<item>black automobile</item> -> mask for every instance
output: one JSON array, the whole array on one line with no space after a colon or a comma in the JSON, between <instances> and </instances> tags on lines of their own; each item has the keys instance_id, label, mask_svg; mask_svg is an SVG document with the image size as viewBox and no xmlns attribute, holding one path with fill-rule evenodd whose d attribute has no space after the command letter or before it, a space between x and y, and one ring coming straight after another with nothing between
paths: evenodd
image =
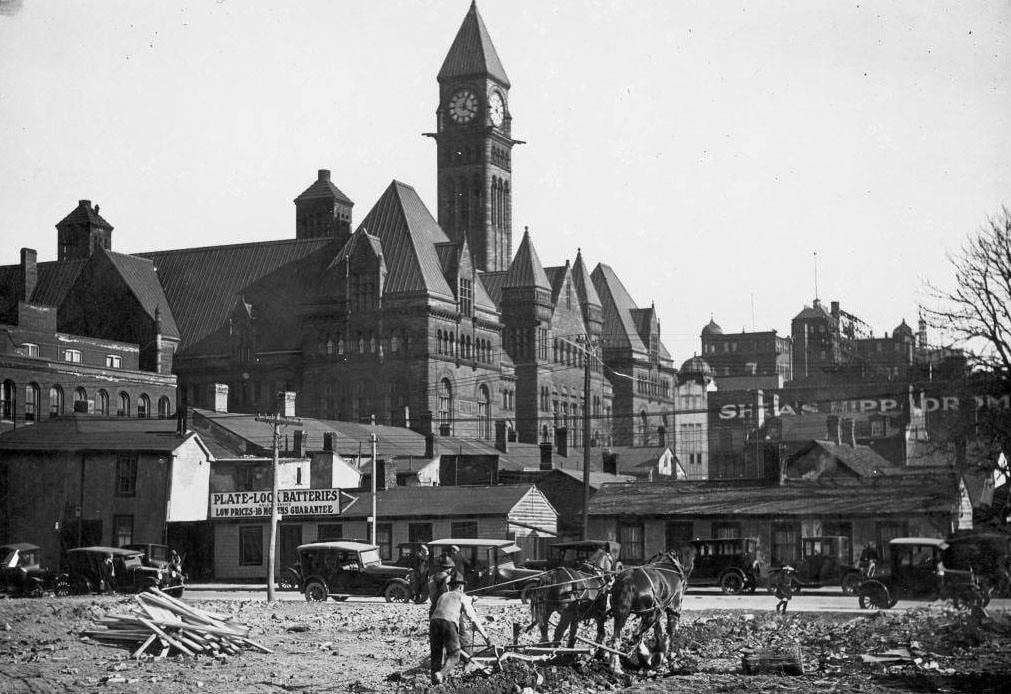
<instances>
[{"instance_id":1,"label":"black automobile","mask_svg":"<svg viewBox=\"0 0 1011 694\"><path fill-rule=\"evenodd\" d=\"M908 537L892 539L889 543L889 562L875 577L861 581L856 591L861 608L872 608L887 609L895 605L899 599L951 600L955 606L982 607L989 603L989 594L983 591L973 571L947 568L941 558L949 546L945 541L937 538Z\"/></svg>"},{"instance_id":2,"label":"black automobile","mask_svg":"<svg viewBox=\"0 0 1011 694\"><path fill-rule=\"evenodd\" d=\"M177 598L182 596L185 587L181 576L165 569L145 565L142 552L132 549L96 546L67 550L67 560L71 592L78 594L113 591L133 593L157 588ZM106 563L111 558L112 566L111 572Z\"/></svg>"},{"instance_id":3,"label":"black automobile","mask_svg":"<svg viewBox=\"0 0 1011 694\"><path fill-rule=\"evenodd\" d=\"M301 568L298 562L287 567L281 571L277 583L277 589L284 591L303 591ZM367 540L355 538L333 538L326 541L337 542L351 542L367 544Z\"/></svg>"},{"instance_id":4,"label":"black automobile","mask_svg":"<svg viewBox=\"0 0 1011 694\"><path fill-rule=\"evenodd\" d=\"M389 602L407 602L411 595L411 586L413 582L413 571L406 568L382 563L378 546L370 544L347 541L308 543L297 548L302 591L308 601L325 601L329 598L344 600L351 596L382 596Z\"/></svg>"},{"instance_id":5,"label":"black automobile","mask_svg":"<svg viewBox=\"0 0 1011 694\"><path fill-rule=\"evenodd\" d=\"M516 565L521 549L513 541L476 538L445 538L428 543L430 554L430 574L434 574L443 555L448 555L453 559L458 571L464 576L468 592L475 592L479 595L496 595L506 597L520 597L525 589L532 586L543 571Z\"/></svg>"},{"instance_id":6,"label":"black automobile","mask_svg":"<svg viewBox=\"0 0 1011 694\"><path fill-rule=\"evenodd\" d=\"M59 595L69 594L70 583L67 575L46 569L40 566L40 547L29 543L13 543L0 546L0 593L15 597L22 596L38 597L48 593Z\"/></svg>"},{"instance_id":7,"label":"black automobile","mask_svg":"<svg viewBox=\"0 0 1011 694\"><path fill-rule=\"evenodd\" d=\"M589 540L570 541L554 543L549 547L548 556L544 559L524 561L524 567L528 569L549 570L560 567L575 568L586 565L590 557L600 549L607 551L611 556L614 570L620 570L620 544L616 541L587 539Z\"/></svg>"},{"instance_id":8,"label":"black automobile","mask_svg":"<svg viewBox=\"0 0 1011 694\"><path fill-rule=\"evenodd\" d=\"M691 540L690 544L695 548L694 566L690 580L692 586L719 586L726 594L738 594L742 592L754 592L761 579L761 567L758 558L758 538L712 538Z\"/></svg>"},{"instance_id":9,"label":"black automobile","mask_svg":"<svg viewBox=\"0 0 1011 694\"><path fill-rule=\"evenodd\" d=\"M958 570L972 570L978 579L983 590L994 597L1011 597L1011 535L998 532L983 532L962 532L946 539L947 548L942 551L942 560L945 567Z\"/></svg>"}]
</instances>

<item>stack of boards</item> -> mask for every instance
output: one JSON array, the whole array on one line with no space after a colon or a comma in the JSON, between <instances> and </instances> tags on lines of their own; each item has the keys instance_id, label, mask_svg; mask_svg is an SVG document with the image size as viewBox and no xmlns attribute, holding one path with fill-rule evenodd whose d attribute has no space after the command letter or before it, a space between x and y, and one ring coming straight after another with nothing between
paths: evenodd
<instances>
[{"instance_id":1,"label":"stack of boards","mask_svg":"<svg viewBox=\"0 0 1011 694\"><path fill-rule=\"evenodd\" d=\"M229 617L201 610L172 597L157 589L135 595L138 606L132 608L128 614L110 615L96 621L105 628L82 631L82 635L97 641L129 646L135 658L145 655L161 658L171 655L237 655L241 649L251 648L267 654L273 652L248 638L249 627L232 622Z\"/></svg>"}]
</instances>

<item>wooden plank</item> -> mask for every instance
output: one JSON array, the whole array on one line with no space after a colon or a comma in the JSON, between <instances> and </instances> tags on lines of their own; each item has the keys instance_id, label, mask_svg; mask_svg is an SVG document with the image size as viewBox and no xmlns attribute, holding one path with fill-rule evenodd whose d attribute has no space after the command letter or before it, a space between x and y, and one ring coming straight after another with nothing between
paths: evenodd
<instances>
[{"instance_id":1,"label":"wooden plank","mask_svg":"<svg viewBox=\"0 0 1011 694\"><path fill-rule=\"evenodd\" d=\"M622 656L627 656L624 652L611 648L602 644L599 644L584 637L577 635L576 640L581 642L599 648L611 653Z\"/></svg>"},{"instance_id":2,"label":"wooden plank","mask_svg":"<svg viewBox=\"0 0 1011 694\"><path fill-rule=\"evenodd\" d=\"M148 637L139 648L136 649L131 655L132 658L139 658L142 653L158 638L157 635L152 633Z\"/></svg>"},{"instance_id":3,"label":"wooden plank","mask_svg":"<svg viewBox=\"0 0 1011 694\"><path fill-rule=\"evenodd\" d=\"M236 640L264 653L271 654L273 653L273 651L245 637L233 637L233 641Z\"/></svg>"},{"instance_id":4,"label":"wooden plank","mask_svg":"<svg viewBox=\"0 0 1011 694\"><path fill-rule=\"evenodd\" d=\"M174 647L186 654L192 656L193 654L188 648L169 636L158 626L149 620L143 619L142 619L149 628L155 632L164 640Z\"/></svg>"}]
</instances>

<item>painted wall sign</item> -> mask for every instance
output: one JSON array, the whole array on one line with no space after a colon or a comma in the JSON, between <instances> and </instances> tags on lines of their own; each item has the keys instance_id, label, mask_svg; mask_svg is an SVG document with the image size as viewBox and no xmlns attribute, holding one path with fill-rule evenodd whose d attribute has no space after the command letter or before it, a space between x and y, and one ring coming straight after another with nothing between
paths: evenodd
<instances>
[{"instance_id":1,"label":"painted wall sign","mask_svg":"<svg viewBox=\"0 0 1011 694\"><path fill-rule=\"evenodd\" d=\"M811 402L802 402L782 403L777 406L769 401L764 408L771 416L790 416L821 413L828 414L891 414L904 410L903 401L897 398L863 398L857 399ZM961 399L956 396L924 396L913 403L915 407L925 412L952 412L970 408L1007 410L1011 408L1011 394L999 397L987 395ZM732 419L749 416L755 406L751 402L721 405L718 412L720 419Z\"/></svg>"},{"instance_id":2,"label":"painted wall sign","mask_svg":"<svg viewBox=\"0 0 1011 694\"><path fill-rule=\"evenodd\" d=\"M278 509L281 516L322 515L339 515L358 499L338 489L300 489L296 490L279 490ZM210 519L250 518L269 517L271 513L272 491L237 491L235 492L211 492L210 497Z\"/></svg>"}]
</instances>

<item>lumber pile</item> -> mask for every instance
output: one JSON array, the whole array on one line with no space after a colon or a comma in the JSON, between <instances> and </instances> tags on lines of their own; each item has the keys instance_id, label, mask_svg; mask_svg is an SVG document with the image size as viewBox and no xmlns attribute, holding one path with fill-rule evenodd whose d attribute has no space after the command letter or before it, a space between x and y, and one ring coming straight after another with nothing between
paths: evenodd
<instances>
[{"instance_id":1,"label":"lumber pile","mask_svg":"<svg viewBox=\"0 0 1011 694\"><path fill-rule=\"evenodd\" d=\"M82 635L99 642L129 647L135 659L145 654L157 658L180 654L191 656L201 654L216 656L238 654L241 649L252 649L265 653L273 652L248 638L249 627L230 621L230 617L198 609L166 594L157 589L135 595L136 605L128 613L111 615L98 620L100 628L82 631Z\"/></svg>"}]
</instances>

